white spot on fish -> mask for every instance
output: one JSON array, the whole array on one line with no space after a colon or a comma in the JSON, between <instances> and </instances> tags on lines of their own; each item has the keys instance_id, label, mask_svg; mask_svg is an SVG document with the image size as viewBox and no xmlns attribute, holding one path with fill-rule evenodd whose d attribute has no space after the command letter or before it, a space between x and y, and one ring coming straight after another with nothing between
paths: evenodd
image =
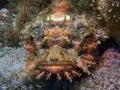
<instances>
[{"instance_id":1,"label":"white spot on fish","mask_svg":"<svg viewBox=\"0 0 120 90\"><path fill-rule=\"evenodd\" d=\"M119 7L119 4L117 2L117 7Z\"/></svg>"},{"instance_id":2,"label":"white spot on fish","mask_svg":"<svg viewBox=\"0 0 120 90\"><path fill-rule=\"evenodd\" d=\"M101 17L97 17L98 20L101 20L103 18Z\"/></svg>"},{"instance_id":3,"label":"white spot on fish","mask_svg":"<svg viewBox=\"0 0 120 90\"><path fill-rule=\"evenodd\" d=\"M93 4L95 1L96 0L92 0Z\"/></svg>"},{"instance_id":4,"label":"white spot on fish","mask_svg":"<svg viewBox=\"0 0 120 90\"><path fill-rule=\"evenodd\" d=\"M109 9L108 12L112 12L112 9Z\"/></svg>"},{"instance_id":5,"label":"white spot on fish","mask_svg":"<svg viewBox=\"0 0 120 90\"><path fill-rule=\"evenodd\" d=\"M116 4L112 3L112 7L113 6Z\"/></svg>"},{"instance_id":6,"label":"white spot on fish","mask_svg":"<svg viewBox=\"0 0 120 90\"><path fill-rule=\"evenodd\" d=\"M93 3L91 3L90 6L93 7Z\"/></svg>"},{"instance_id":7,"label":"white spot on fish","mask_svg":"<svg viewBox=\"0 0 120 90\"><path fill-rule=\"evenodd\" d=\"M101 14L96 15L99 16L101 16Z\"/></svg>"},{"instance_id":8,"label":"white spot on fish","mask_svg":"<svg viewBox=\"0 0 120 90\"><path fill-rule=\"evenodd\" d=\"M116 18L116 15L113 15L113 18Z\"/></svg>"}]
</instances>

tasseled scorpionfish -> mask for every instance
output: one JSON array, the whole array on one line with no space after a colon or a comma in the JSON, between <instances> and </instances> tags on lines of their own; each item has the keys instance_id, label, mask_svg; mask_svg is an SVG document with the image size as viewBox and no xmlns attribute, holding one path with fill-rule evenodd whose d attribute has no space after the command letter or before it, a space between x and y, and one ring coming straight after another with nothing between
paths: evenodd
<instances>
[{"instance_id":1,"label":"tasseled scorpionfish","mask_svg":"<svg viewBox=\"0 0 120 90\"><path fill-rule=\"evenodd\" d=\"M97 47L100 42L106 38L107 38L107 35L105 30L101 29L100 30L92 27L92 25L97 23L94 21L92 24L92 19L83 14L78 15L76 11L68 0L60 0L52 4L52 6L48 9L47 14L41 17L41 14L37 14L39 15L31 22L27 24L22 32L23 36L22 37L24 46L28 51L30 56L29 57L27 62L26 67L25 73L31 73L38 79L42 77L46 77L46 79L49 79L52 75L56 76L59 80L64 76L69 80L72 81L73 76L74 77L79 77L84 73L88 74L89 76L91 73L90 68L95 65L97 61L96 57L98 50L97 52Z\"/></svg>"}]
</instances>

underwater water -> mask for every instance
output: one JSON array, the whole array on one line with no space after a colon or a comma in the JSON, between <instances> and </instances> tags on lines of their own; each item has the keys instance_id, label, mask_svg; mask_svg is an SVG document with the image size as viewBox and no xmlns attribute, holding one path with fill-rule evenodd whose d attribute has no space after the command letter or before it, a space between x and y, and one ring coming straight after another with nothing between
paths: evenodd
<instances>
[{"instance_id":1,"label":"underwater water","mask_svg":"<svg viewBox=\"0 0 120 90\"><path fill-rule=\"evenodd\" d=\"M18 0L0 0L0 90L119 90L120 88L120 69L120 33L120 0Z\"/></svg>"}]
</instances>

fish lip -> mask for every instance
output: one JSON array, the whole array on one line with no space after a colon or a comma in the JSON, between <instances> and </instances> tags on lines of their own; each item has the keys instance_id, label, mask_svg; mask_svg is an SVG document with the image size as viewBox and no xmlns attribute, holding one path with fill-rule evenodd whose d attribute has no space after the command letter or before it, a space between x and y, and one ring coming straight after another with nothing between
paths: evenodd
<instances>
[{"instance_id":1,"label":"fish lip","mask_svg":"<svg viewBox=\"0 0 120 90\"><path fill-rule=\"evenodd\" d=\"M42 66L73 66L77 64L72 62L68 61L70 62L40 62L39 65Z\"/></svg>"},{"instance_id":2,"label":"fish lip","mask_svg":"<svg viewBox=\"0 0 120 90\"><path fill-rule=\"evenodd\" d=\"M39 63L39 69L43 70L47 72L54 73L54 74L57 73L61 73L63 71L68 71L72 69L73 67L74 69L75 63L68 62L70 63L67 62L65 63L66 62L59 63L61 62L55 63L48 63L44 62L46 63Z\"/></svg>"},{"instance_id":3,"label":"fish lip","mask_svg":"<svg viewBox=\"0 0 120 90\"><path fill-rule=\"evenodd\" d=\"M55 63L49 64L45 63L47 64L38 64L41 66L73 66L73 64L63 64L65 63L61 64Z\"/></svg>"},{"instance_id":4,"label":"fish lip","mask_svg":"<svg viewBox=\"0 0 120 90\"><path fill-rule=\"evenodd\" d=\"M61 73L63 71L68 71L72 69L74 67L72 65L68 64L56 64L58 65L54 64L41 64L39 67L39 69L41 69L47 72L53 73L53 74L57 73Z\"/></svg>"}]
</instances>

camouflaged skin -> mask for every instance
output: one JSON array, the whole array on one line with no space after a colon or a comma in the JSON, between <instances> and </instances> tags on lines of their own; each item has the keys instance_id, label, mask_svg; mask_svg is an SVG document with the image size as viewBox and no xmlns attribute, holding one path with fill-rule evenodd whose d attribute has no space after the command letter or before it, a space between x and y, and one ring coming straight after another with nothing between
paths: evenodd
<instances>
[{"instance_id":1,"label":"camouflaged skin","mask_svg":"<svg viewBox=\"0 0 120 90\"><path fill-rule=\"evenodd\" d=\"M26 70L23 72L26 74L36 75L36 78L46 77L46 79L50 79L51 75L56 75L58 79L61 79L64 75L68 80L72 81L73 76L74 77L79 77L83 74L81 73L85 73L89 75L91 73L89 69L90 67L95 65L97 61L96 58L97 52L97 45L102 41L108 38L107 33L107 31L103 29L99 29L99 27L95 28L96 25L97 27L97 23L94 18L95 17L89 17L85 14L84 13L79 15L75 10L74 8L68 0L61 0L53 3L51 7L46 11L46 14L38 14L37 17L27 24L25 26L21 33L22 34L21 39L22 37L24 47L28 50L29 54L28 61L27 59ZM79 67L80 71L77 71Z\"/></svg>"}]
</instances>

